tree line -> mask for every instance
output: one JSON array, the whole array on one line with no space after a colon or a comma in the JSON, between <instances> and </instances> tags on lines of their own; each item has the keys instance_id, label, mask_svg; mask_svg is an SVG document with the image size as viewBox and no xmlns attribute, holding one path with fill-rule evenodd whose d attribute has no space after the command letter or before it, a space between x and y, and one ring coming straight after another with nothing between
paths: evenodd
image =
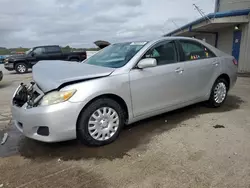
<instances>
[{"instance_id":1,"label":"tree line","mask_svg":"<svg viewBox=\"0 0 250 188\"><path fill-rule=\"evenodd\" d=\"M109 45L110 45L110 43L106 41L102 40L98 40L93 43L98 47L94 48L75 48L68 46L70 45L65 46L61 46L62 51L64 52L81 51L97 51ZM0 55L9 55L17 53L23 53L29 50L31 48L25 48L21 47L15 48L10 48L0 47Z\"/></svg>"}]
</instances>

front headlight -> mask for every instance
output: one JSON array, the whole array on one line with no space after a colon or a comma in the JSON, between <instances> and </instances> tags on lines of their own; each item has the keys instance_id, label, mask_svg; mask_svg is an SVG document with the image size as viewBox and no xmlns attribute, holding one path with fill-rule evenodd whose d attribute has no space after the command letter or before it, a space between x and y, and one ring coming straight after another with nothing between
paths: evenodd
<instances>
[{"instance_id":1,"label":"front headlight","mask_svg":"<svg viewBox=\"0 0 250 188\"><path fill-rule=\"evenodd\" d=\"M10 59L4 59L4 63L8 63L8 60Z\"/></svg>"},{"instance_id":2,"label":"front headlight","mask_svg":"<svg viewBox=\"0 0 250 188\"><path fill-rule=\"evenodd\" d=\"M45 106L59 103L64 102L68 100L75 94L76 90L69 90L67 91L54 91L45 95L39 103L40 106Z\"/></svg>"}]
</instances>

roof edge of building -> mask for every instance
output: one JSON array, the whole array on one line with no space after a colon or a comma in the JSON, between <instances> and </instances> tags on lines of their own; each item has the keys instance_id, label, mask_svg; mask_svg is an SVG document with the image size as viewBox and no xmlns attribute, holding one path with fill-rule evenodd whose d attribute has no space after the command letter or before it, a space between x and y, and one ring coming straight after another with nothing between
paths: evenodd
<instances>
[{"instance_id":1,"label":"roof edge of building","mask_svg":"<svg viewBox=\"0 0 250 188\"><path fill-rule=\"evenodd\" d=\"M181 30L187 29L188 28L193 25L198 24L208 19L207 18L211 19L214 18L219 18L235 16L239 16L248 15L250 13L250 9L244 9L242 10L237 10L221 12L211 13L206 16L207 17L202 17L183 26L169 33L164 35L165 36L170 36L180 31Z\"/></svg>"}]
</instances>

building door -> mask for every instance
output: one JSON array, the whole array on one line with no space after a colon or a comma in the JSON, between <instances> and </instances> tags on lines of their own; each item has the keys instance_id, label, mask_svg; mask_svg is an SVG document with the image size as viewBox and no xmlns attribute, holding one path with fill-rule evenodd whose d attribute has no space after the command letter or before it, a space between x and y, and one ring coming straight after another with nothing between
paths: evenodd
<instances>
[{"instance_id":1,"label":"building door","mask_svg":"<svg viewBox=\"0 0 250 188\"><path fill-rule=\"evenodd\" d=\"M233 45L232 54L235 58L238 62L239 60L240 51L240 47L241 41L242 31L234 31L233 38Z\"/></svg>"}]
</instances>

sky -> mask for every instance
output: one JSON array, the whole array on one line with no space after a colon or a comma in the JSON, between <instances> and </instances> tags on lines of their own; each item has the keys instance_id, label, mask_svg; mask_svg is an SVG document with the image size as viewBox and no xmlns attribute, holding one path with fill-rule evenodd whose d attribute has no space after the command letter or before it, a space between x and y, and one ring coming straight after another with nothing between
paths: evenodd
<instances>
[{"instance_id":1,"label":"sky","mask_svg":"<svg viewBox=\"0 0 250 188\"><path fill-rule=\"evenodd\" d=\"M111 43L136 40L150 40L161 36L183 25L200 17L200 14L193 8L193 2L200 7L204 13L208 14L214 11L215 0L0 0L0 47L31 47L39 45L59 45L64 46L69 45L76 48L95 47L93 42L97 40L105 40Z\"/></svg>"}]
</instances>

